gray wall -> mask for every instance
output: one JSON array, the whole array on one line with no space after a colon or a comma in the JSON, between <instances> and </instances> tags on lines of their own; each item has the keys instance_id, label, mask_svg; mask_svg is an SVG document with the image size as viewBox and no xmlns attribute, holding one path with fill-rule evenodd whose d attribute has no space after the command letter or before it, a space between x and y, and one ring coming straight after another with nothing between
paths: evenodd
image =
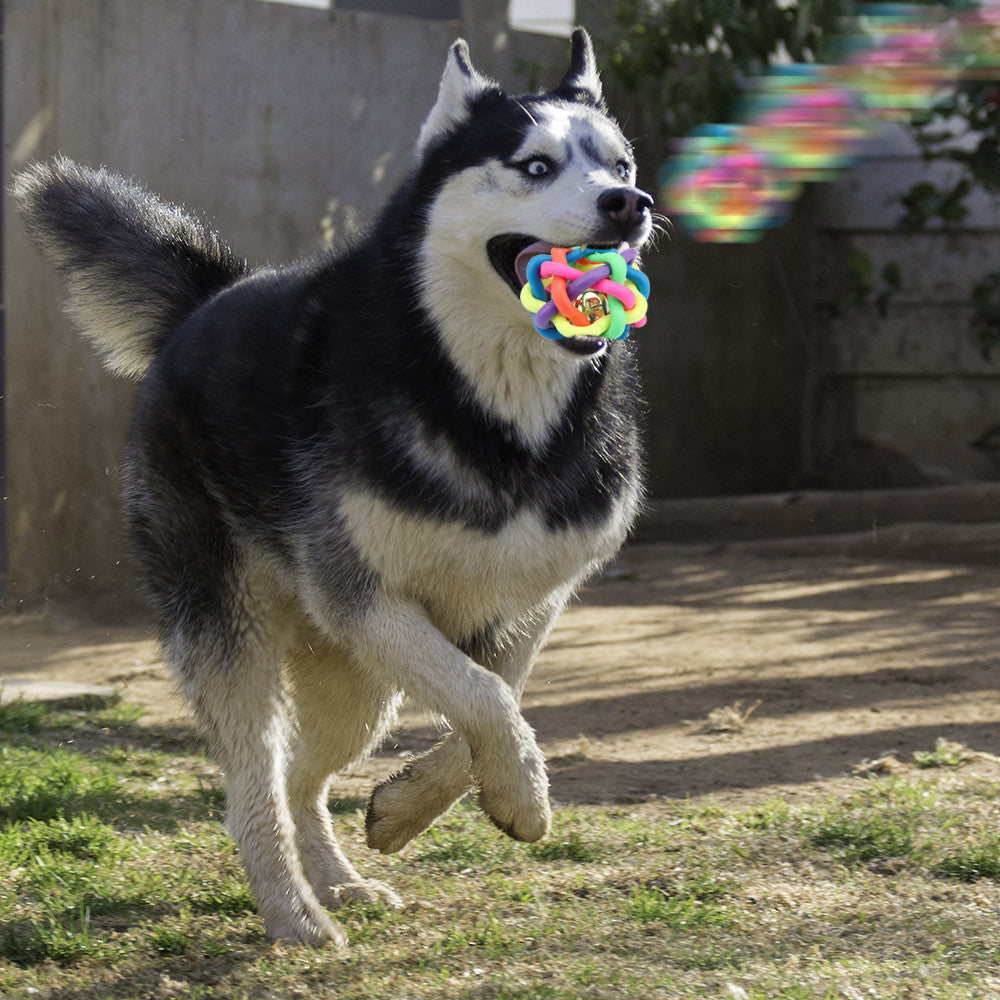
<instances>
[{"instance_id":1,"label":"gray wall","mask_svg":"<svg viewBox=\"0 0 1000 1000\"><path fill-rule=\"evenodd\" d=\"M412 142L433 99L447 47L459 31L458 22L326 11L245 0L7 0L6 9L4 172L60 151L84 162L110 166L208 217L241 253L256 261L280 261L317 247L324 215L341 225L370 215L407 168ZM58 286L29 243L6 203L8 496L11 584L8 604L67 591L115 587L132 579L120 524L120 465L133 386L105 374L59 312Z\"/></svg>"},{"instance_id":2,"label":"gray wall","mask_svg":"<svg viewBox=\"0 0 1000 1000\"><path fill-rule=\"evenodd\" d=\"M811 383L807 362L811 332L809 320L812 232L803 215L756 243L735 245L697 243L679 231L661 241L659 254L644 256L651 283L650 321L636 336L648 403L646 433L651 494L658 497L700 496L784 490L796 484L806 461L802 452L808 435L807 416L811 409Z\"/></svg>"},{"instance_id":3,"label":"gray wall","mask_svg":"<svg viewBox=\"0 0 1000 1000\"><path fill-rule=\"evenodd\" d=\"M814 447L816 462L830 470L833 485L881 486L1000 478L1000 349L984 358L971 319L970 296L973 284L988 271L1000 269L1000 209L996 200L981 193L969 198L970 215L960 227L932 226L921 234L902 234L896 225L903 212L897 197L917 181L930 180L942 186L957 179L955 164L926 164L908 129L896 127L884 129L864 163L821 191L816 216L819 267L816 273L814 321L822 365ZM883 317L872 304L844 312L837 307L845 288L844 261L851 246L870 254L877 274L888 261L898 262L904 281ZM986 436L994 447L978 445Z\"/></svg>"},{"instance_id":4,"label":"gray wall","mask_svg":"<svg viewBox=\"0 0 1000 1000\"><path fill-rule=\"evenodd\" d=\"M205 216L252 262L281 261L306 253L327 236L369 219L408 167L412 143L432 102L447 46L460 33L468 37L477 66L516 90L554 83L566 65L566 41L508 31L504 3L461 0L461 19L426 19L232 0L7 0L4 81L4 172L60 151L87 163L104 163ZM874 254L897 252L887 228L865 229L880 191L858 193L854 176L845 180L846 202L828 202L819 255L808 199L793 221L754 245L700 245L676 231L645 259L653 286L649 325L636 334L646 385L651 491L656 497L770 491L799 484L823 446L860 436L895 442L933 464L983 427L983 406L997 413L995 369L937 335L960 321L952 302L967 274L960 257L930 257L946 301L927 304L924 284L908 290L911 312L892 330L867 317L823 326L814 317L834 281L827 266L853 238L863 238ZM106 375L60 313L57 281L37 256L5 200L8 509L11 574L9 606L46 596L120 589L134 580L120 521L120 466L134 386ZM984 231L962 247L966 257L987 256L995 233ZM982 455L964 445L962 472L985 474ZM654 156L641 164L640 180L650 186L658 164ZM611 99L630 133L628 101Z\"/></svg>"},{"instance_id":5,"label":"gray wall","mask_svg":"<svg viewBox=\"0 0 1000 1000\"><path fill-rule=\"evenodd\" d=\"M526 89L537 77L544 84L566 67L566 41L506 31L504 4L463 0L461 20L428 19L234 0L5 0L4 177L23 163L61 152L86 163L107 165L207 218L241 254L256 262L279 262L310 252L326 237L369 219L408 168L413 141L433 101L449 43L461 33L469 39L479 69L500 76L513 89ZM134 387L105 373L60 312L58 283L29 243L4 192L7 329L7 482L10 572L7 606L60 594L110 591L130 586L134 578L120 519L121 459Z\"/></svg>"}]
</instances>

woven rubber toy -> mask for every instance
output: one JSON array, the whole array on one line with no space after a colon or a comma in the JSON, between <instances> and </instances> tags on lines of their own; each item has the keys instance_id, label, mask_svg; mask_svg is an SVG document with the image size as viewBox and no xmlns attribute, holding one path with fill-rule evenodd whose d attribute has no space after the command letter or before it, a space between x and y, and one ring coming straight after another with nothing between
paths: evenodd
<instances>
[{"instance_id":1,"label":"woven rubber toy","mask_svg":"<svg viewBox=\"0 0 1000 1000\"><path fill-rule=\"evenodd\" d=\"M632 264L638 252L632 247L623 251L552 247L550 253L536 255L529 260L526 271L527 280L521 291L521 303L532 313L534 327L544 338L559 339L580 336L592 336L613 340L624 339L631 328L645 325L649 288L648 278Z\"/></svg>"}]
</instances>

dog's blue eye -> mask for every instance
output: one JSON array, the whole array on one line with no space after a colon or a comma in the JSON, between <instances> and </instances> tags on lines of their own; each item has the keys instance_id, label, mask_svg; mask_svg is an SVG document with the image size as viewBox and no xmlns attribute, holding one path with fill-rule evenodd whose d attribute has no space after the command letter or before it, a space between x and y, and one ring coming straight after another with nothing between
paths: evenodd
<instances>
[{"instance_id":1,"label":"dog's blue eye","mask_svg":"<svg viewBox=\"0 0 1000 1000\"><path fill-rule=\"evenodd\" d=\"M620 160L615 165L615 171L623 180L627 180L630 175L630 166L625 160Z\"/></svg>"},{"instance_id":2,"label":"dog's blue eye","mask_svg":"<svg viewBox=\"0 0 1000 1000\"><path fill-rule=\"evenodd\" d=\"M544 176L550 172L551 168L548 162L542 159L535 159L528 162L524 165L523 169L529 176L536 177L540 177Z\"/></svg>"}]
</instances>

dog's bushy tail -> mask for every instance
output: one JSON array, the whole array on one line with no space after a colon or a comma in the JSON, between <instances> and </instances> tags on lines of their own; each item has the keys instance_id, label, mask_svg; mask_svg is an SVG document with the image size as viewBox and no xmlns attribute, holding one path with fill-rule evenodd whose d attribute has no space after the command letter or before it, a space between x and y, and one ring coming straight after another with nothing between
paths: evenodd
<instances>
[{"instance_id":1,"label":"dog's bushy tail","mask_svg":"<svg viewBox=\"0 0 1000 1000\"><path fill-rule=\"evenodd\" d=\"M247 271L246 263L236 259L222 238L175 206L162 202L136 184L110 173L81 166L64 157L35 165L14 176L13 190L29 231L43 253L66 278L67 311L99 350L107 367L116 373L136 377L143 375L170 334L188 314Z\"/></svg>"}]
</instances>

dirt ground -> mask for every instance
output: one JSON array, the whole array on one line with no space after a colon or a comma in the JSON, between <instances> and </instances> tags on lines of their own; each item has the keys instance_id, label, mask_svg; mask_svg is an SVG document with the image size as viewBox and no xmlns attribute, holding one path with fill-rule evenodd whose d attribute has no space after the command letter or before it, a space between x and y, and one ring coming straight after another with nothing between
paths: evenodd
<instances>
[{"instance_id":1,"label":"dirt ground","mask_svg":"<svg viewBox=\"0 0 1000 1000\"><path fill-rule=\"evenodd\" d=\"M939 511L935 522L905 520L860 531L813 533L798 523L767 525L765 538L634 544L562 616L525 692L524 709L549 759L553 798L560 803L618 803L652 809L665 802L710 798L732 806L778 796L794 799L827 795L859 781L855 766L890 752L904 763L944 738L985 754L969 766L1000 778L1000 691L997 684L1000 581L1000 507L995 521L954 522ZM147 722L185 724L192 721L162 664L150 625L140 620L109 624L57 606L0 618L0 679L58 679L116 686L126 700L145 705ZM398 767L407 754L430 745L439 733L421 713L407 707L396 730L376 757L347 773L335 794L364 797L374 780Z\"/></svg>"}]
</instances>

